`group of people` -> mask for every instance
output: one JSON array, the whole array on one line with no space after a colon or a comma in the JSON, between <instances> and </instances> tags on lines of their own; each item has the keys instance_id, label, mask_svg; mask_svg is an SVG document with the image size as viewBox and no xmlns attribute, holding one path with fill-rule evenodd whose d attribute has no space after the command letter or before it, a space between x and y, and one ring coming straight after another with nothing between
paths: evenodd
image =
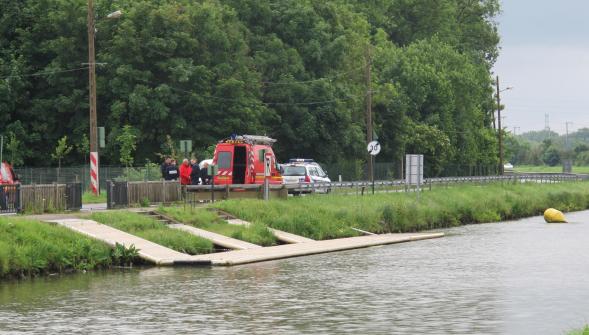
<instances>
[{"instance_id":1,"label":"group of people","mask_svg":"<svg viewBox=\"0 0 589 335\"><path fill-rule=\"evenodd\" d=\"M198 160L194 158L189 161L188 159L184 159L182 163L179 167L176 160L170 157L166 157L164 161L161 166L162 179L169 181L179 179L182 185L208 185L211 181L211 177L208 173L208 163L204 163L202 169L198 163Z\"/></svg>"}]
</instances>

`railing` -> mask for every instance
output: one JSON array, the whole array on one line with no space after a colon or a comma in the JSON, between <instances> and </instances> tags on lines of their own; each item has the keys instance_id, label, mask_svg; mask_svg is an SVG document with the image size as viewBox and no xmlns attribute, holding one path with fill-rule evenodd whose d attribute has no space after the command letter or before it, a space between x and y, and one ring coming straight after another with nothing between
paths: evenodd
<instances>
[{"instance_id":1,"label":"railing","mask_svg":"<svg viewBox=\"0 0 589 335\"><path fill-rule=\"evenodd\" d=\"M263 199L263 184L229 185L197 185L181 186L179 182L175 181L145 182L116 182L108 181L107 196L108 208L124 207L141 205L145 206L155 203L170 203L183 201L188 204L211 201L244 198ZM376 181L372 183L368 181L316 183L300 183L269 186L269 197L286 199L289 194L297 195L311 193L341 193L362 195L369 192L373 187L380 192L392 192L411 191L416 185L406 185L405 180L390 180L388 181ZM518 175L455 177L431 178L424 179L421 188L428 188L461 184L516 183L555 183L567 181L574 181L589 180L589 175L561 174L522 174Z\"/></svg>"},{"instance_id":2,"label":"railing","mask_svg":"<svg viewBox=\"0 0 589 335\"><path fill-rule=\"evenodd\" d=\"M18 184L14 185L0 185L0 214L12 213L16 213L21 211L21 198L20 194L21 190L21 186Z\"/></svg>"},{"instance_id":3,"label":"railing","mask_svg":"<svg viewBox=\"0 0 589 335\"><path fill-rule=\"evenodd\" d=\"M171 203L183 200L182 192L182 188L179 182L175 181L163 181L129 182L109 181L106 182L107 188L107 208L121 208L131 206L142 205L146 206L153 203Z\"/></svg>"}]
</instances>

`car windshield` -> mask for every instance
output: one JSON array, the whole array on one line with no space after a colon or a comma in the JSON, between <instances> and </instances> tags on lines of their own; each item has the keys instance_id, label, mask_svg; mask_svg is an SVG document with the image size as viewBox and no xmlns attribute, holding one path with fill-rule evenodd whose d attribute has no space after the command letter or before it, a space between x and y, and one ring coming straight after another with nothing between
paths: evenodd
<instances>
[{"instance_id":1,"label":"car windshield","mask_svg":"<svg viewBox=\"0 0 589 335\"><path fill-rule=\"evenodd\" d=\"M306 171L305 167L301 166L284 166L284 171L283 176L305 176Z\"/></svg>"}]
</instances>

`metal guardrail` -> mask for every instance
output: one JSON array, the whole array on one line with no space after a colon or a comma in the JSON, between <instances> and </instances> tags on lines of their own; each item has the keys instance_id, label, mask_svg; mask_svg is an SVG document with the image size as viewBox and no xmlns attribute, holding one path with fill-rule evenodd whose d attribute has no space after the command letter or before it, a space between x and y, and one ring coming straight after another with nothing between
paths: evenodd
<instances>
[{"instance_id":1,"label":"metal guardrail","mask_svg":"<svg viewBox=\"0 0 589 335\"><path fill-rule=\"evenodd\" d=\"M181 186L178 182L113 182L109 181L107 189L108 208L115 208L126 207L143 203L163 203L179 201L191 204L206 201L224 200L235 198L246 198L263 199L263 184L200 185ZM421 187L430 189L434 186L447 186L458 184L519 183L529 182L540 183L551 183L569 181L589 180L589 175L563 174L512 174L514 175L429 178L423 180ZM269 186L270 198L287 198L288 194L319 193L327 193L341 191L363 194L374 185L368 181L358 181L354 182L305 183L287 184L273 184ZM408 191L416 185L406 185L404 180L374 181L375 188L388 191Z\"/></svg>"}]
</instances>

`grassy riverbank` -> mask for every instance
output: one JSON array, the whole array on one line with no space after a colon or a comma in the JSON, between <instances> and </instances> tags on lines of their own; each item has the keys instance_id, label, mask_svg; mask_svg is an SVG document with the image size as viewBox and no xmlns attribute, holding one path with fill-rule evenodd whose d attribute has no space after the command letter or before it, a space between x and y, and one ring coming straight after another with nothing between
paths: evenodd
<instances>
[{"instance_id":1,"label":"grassy riverbank","mask_svg":"<svg viewBox=\"0 0 589 335\"><path fill-rule=\"evenodd\" d=\"M589 182L576 182L578 183L497 185L474 186L463 186L448 188L439 188L422 193L419 203L414 193L385 193L365 196L343 195L296 197L283 201L278 200L267 202L252 200L233 200L216 203L215 206L246 220L315 239L327 239L359 235L352 228L357 228L377 233L392 232L409 232L467 224L499 221L539 215L548 207L554 207L564 211L581 210L589 208Z\"/></svg>"},{"instance_id":2,"label":"grassy riverbank","mask_svg":"<svg viewBox=\"0 0 589 335\"><path fill-rule=\"evenodd\" d=\"M180 222L199 228L226 236L263 246L277 245L277 241L273 234L267 229L266 225L259 223L255 223L247 227L229 224L218 217L216 213L211 212L201 208L197 209L178 207L160 207L157 211Z\"/></svg>"},{"instance_id":3,"label":"grassy riverbank","mask_svg":"<svg viewBox=\"0 0 589 335\"><path fill-rule=\"evenodd\" d=\"M537 166L533 165L518 165L514 167L514 172L523 173L562 173L562 165L557 166L553 166L541 165ZM572 166L572 172L575 173L585 174L589 174L589 166Z\"/></svg>"},{"instance_id":4,"label":"grassy riverbank","mask_svg":"<svg viewBox=\"0 0 589 335\"><path fill-rule=\"evenodd\" d=\"M113 263L113 256L111 250L107 245L71 231L62 227L20 218L6 217L0 217L0 278L20 278L52 273L59 273L110 267Z\"/></svg>"},{"instance_id":5,"label":"grassy riverbank","mask_svg":"<svg viewBox=\"0 0 589 335\"><path fill-rule=\"evenodd\" d=\"M200 254L209 253L213 251L213 246L211 242L201 238L182 231L173 229L168 227L164 224L146 216L131 212L123 211L108 211L104 212L96 212L90 215L91 219L137 236L177 251L193 255Z\"/></svg>"}]
</instances>

